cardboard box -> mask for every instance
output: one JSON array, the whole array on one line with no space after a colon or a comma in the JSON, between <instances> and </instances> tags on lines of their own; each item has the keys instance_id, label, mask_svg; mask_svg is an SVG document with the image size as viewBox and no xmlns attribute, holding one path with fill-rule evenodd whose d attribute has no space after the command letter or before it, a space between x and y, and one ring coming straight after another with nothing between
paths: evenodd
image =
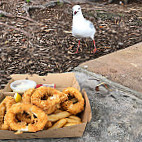
<instances>
[{"instance_id":1,"label":"cardboard box","mask_svg":"<svg viewBox=\"0 0 142 142\"><path fill-rule=\"evenodd\" d=\"M92 117L90 105L87 95L85 91L86 90L83 90L81 91L84 97L85 101L85 108L83 112L81 114L81 118L83 123L81 124L76 125L62 128L51 130L44 130L33 133L29 132L24 132L23 134L17 135L14 134L14 131L2 130L0 130L0 139L22 139L41 138L53 138L72 137L80 137L82 136L86 126L87 122L91 122L90 121ZM11 79L12 78L1 93L0 97L0 101L1 101L5 98L4 97L8 95L13 96L14 94L10 88L10 83L14 81L15 80L26 79L33 80L38 83L46 83L50 84L51 83L55 83L56 85L56 89L60 90L61 92L64 88L69 87L74 87L80 90L80 87L75 77L74 73L58 73L54 74L49 74L46 76L39 76L35 74L34 75L22 74L17 74L11 75Z\"/></svg>"}]
</instances>

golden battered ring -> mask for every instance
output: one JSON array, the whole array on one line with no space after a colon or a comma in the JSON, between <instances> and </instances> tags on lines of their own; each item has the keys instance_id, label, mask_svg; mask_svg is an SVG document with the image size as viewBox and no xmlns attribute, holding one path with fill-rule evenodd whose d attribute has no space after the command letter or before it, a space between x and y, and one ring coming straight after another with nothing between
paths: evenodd
<instances>
[{"instance_id":1,"label":"golden battered ring","mask_svg":"<svg viewBox=\"0 0 142 142\"><path fill-rule=\"evenodd\" d=\"M12 105L16 103L14 98L10 96L6 96L4 100L1 102L0 107L0 130L8 130L9 128L9 127L6 120L5 119L5 115L9 109L10 109Z\"/></svg>"},{"instance_id":2,"label":"golden battered ring","mask_svg":"<svg viewBox=\"0 0 142 142\"><path fill-rule=\"evenodd\" d=\"M62 103L62 105L63 109L67 110L69 113L70 111L70 113L75 115L75 114L79 113L84 110L84 98L83 98L81 93L75 88L71 87L69 87L65 89L64 88L63 93L64 93L68 95L68 100ZM75 99L72 99L74 96L75 98L77 101L78 102L71 101ZM70 98L71 96L71 100Z\"/></svg>"},{"instance_id":3,"label":"golden battered ring","mask_svg":"<svg viewBox=\"0 0 142 142\"><path fill-rule=\"evenodd\" d=\"M50 114L52 113L59 108L60 108L60 103L66 100L67 99L67 95L53 88L42 86L38 88L37 88L35 92L32 94L31 99L31 103L37 106L43 110L44 110L46 114Z\"/></svg>"},{"instance_id":4,"label":"golden battered ring","mask_svg":"<svg viewBox=\"0 0 142 142\"><path fill-rule=\"evenodd\" d=\"M43 129L47 122L48 118L44 111L43 111L39 108L31 104L18 103L13 105L12 106L8 111L5 117L7 118L5 118L8 124L12 130L21 131L35 132L40 130L44 130ZM15 114L21 113L23 112L27 112L25 113L31 114L31 113L36 117L32 123L28 123L24 121L18 122L18 121L15 116L17 115Z\"/></svg>"},{"instance_id":5,"label":"golden battered ring","mask_svg":"<svg viewBox=\"0 0 142 142\"><path fill-rule=\"evenodd\" d=\"M31 97L34 92L35 92L35 89L33 88L28 89L27 92L26 90L22 96L22 102L25 103L29 103L30 105L31 101Z\"/></svg>"},{"instance_id":6,"label":"golden battered ring","mask_svg":"<svg viewBox=\"0 0 142 142\"><path fill-rule=\"evenodd\" d=\"M33 123L34 121L34 114L30 113L30 114L23 112L21 114L21 112L17 114L16 115L16 119L21 122L23 121L27 123Z\"/></svg>"}]
</instances>

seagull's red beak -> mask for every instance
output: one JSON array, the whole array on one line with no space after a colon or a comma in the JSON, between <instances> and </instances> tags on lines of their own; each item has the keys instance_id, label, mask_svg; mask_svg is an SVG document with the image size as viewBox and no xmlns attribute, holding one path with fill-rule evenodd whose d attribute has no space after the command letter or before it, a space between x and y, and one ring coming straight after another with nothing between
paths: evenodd
<instances>
[{"instance_id":1,"label":"seagull's red beak","mask_svg":"<svg viewBox=\"0 0 142 142\"><path fill-rule=\"evenodd\" d=\"M76 12L75 10L74 15L76 15L77 11Z\"/></svg>"}]
</instances>

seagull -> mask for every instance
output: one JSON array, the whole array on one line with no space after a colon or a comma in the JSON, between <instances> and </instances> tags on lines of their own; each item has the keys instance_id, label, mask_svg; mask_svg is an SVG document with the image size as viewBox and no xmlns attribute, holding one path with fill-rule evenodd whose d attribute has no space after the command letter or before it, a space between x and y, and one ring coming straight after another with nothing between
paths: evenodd
<instances>
[{"instance_id":1,"label":"seagull","mask_svg":"<svg viewBox=\"0 0 142 142\"><path fill-rule=\"evenodd\" d=\"M95 43L94 36L96 32L96 30L92 22L84 18L84 17L82 13L80 5L75 5L74 7L73 5L72 11L73 9L73 14L72 29L72 35L77 38L78 38L78 45L77 49L75 53L78 53L78 51L80 43L80 38L91 38L93 40L94 48L93 53L97 52L96 51L96 47Z\"/></svg>"}]
</instances>

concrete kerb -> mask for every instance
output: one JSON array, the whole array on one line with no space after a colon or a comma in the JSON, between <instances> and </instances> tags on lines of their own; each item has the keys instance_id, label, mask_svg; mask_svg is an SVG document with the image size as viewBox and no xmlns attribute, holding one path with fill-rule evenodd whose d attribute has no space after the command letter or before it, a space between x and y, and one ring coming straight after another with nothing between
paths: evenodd
<instances>
[{"instance_id":1,"label":"concrete kerb","mask_svg":"<svg viewBox=\"0 0 142 142\"><path fill-rule=\"evenodd\" d=\"M102 75L87 71L87 70L81 67L78 67L74 68L73 72L81 72L94 77L95 78L99 79L100 81L104 82L109 85L113 88L114 87L118 88L118 89L131 94L139 98L140 99L142 99L142 93L140 93L136 91L122 85L114 82L110 80L109 80L103 76Z\"/></svg>"}]
</instances>

